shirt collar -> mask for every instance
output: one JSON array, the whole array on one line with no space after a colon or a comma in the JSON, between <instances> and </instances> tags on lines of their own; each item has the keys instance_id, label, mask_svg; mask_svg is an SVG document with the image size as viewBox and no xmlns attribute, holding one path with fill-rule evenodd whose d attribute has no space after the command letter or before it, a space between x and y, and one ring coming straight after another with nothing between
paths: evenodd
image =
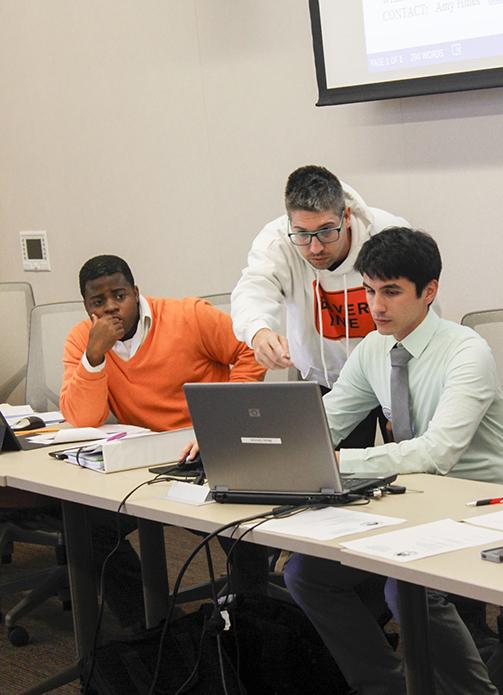
<instances>
[{"instance_id":1,"label":"shirt collar","mask_svg":"<svg viewBox=\"0 0 503 695\"><path fill-rule=\"evenodd\" d=\"M136 330L133 336L129 339L125 341L117 341L112 349L117 355L123 359L131 359L145 340L152 324L152 314L150 306L145 296L139 295L139 318Z\"/></svg>"},{"instance_id":2,"label":"shirt collar","mask_svg":"<svg viewBox=\"0 0 503 695\"><path fill-rule=\"evenodd\" d=\"M409 334L402 340L398 342L404 346L407 350L414 358L418 358L422 353L429 343L436 331L440 321L438 316L430 306L426 316L420 324ZM388 336L389 345L388 349L391 350L397 342L393 336Z\"/></svg>"},{"instance_id":3,"label":"shirt collar","mask_svg":"<svg viewBox=\"0 0 503 695\"><path fill-rule=\"evenodd\" d=\"M146 335L151 325L152 321L152 314L149 302L147 300L144 296L140 294L139 297L139 325L141 324Z\"/></svg>"},{"instance_id":4,"label":"shirt collar","mask_svg":"<svg viewBox=\"0 0 503 695\"><path fill-rule=\"evenodd\" d=\"M149 303L143 295L139 295L139 318L136 331L134 335L131 339L131 344L137 348L144 342L150 328L152 321L152 315Z\"/></svg>"}]
</instances>

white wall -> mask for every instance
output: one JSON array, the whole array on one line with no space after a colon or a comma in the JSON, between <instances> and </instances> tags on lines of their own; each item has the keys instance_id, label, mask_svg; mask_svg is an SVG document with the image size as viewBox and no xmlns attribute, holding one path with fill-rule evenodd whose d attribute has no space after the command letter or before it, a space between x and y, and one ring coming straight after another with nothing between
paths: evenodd
<instances>
[{"instance_id":1,"label":"white wall","mask_svg":"<svg viewBox=\"0 0 503 695\"><path fill-rule=\"evenodd\" d=\"M39 302L78 298L77 273L84 260L100 252L118 253L129 261L143 292L177 296L231 290L239 275L252 239L263 223L281 213L284 182L289 172L303 163L323 163L358 190L368 202L403 215L416 225L433 233L441 246L444 262L441 302L444 315L456 319L469 310L503 305L500 265L503 254L503 224L500 189L503 178L503 91L491 90L324 108L314 107L317 95L307 0L30 0L0 0L0 281L29 279ZM23 273L21 265L18 231L47 229L52 266L52 273Z\"/></svg>"}]
</instances>

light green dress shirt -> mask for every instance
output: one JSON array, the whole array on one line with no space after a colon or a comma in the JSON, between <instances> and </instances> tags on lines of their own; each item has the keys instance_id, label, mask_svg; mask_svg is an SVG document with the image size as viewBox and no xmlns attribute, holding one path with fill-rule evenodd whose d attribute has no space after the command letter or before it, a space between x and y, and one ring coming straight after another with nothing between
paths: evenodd
<instances>
[{"instance_id":1,"label":"light green dress shirt","mask_svg":"<svg viewBox=\"0 0 503 695\"><path fill-rule=\"evenodd\" d=\"M396 472L403 474L424 472L492 482L503 482L503 395L491 350L484 339L471 329L440 318L430 309L422 323L401 342L413 356L408 365L413 424L415 435L414 439L363 449L343 449L340 453L340 467L343 472L359 471L369 474ZM360 342L347 361L331 391L323 398L333 441L336 446L374 408L380 404L386 416L391 420L390 377L391 368L389 353L396 341L394 337L373 332Z\"/></svg>"}]
</instances>

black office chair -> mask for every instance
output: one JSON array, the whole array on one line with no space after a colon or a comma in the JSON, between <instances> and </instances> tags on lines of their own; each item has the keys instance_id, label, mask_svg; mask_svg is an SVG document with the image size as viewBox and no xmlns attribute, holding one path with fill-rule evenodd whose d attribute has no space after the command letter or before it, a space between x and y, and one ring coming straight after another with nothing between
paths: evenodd
<instances>
[{"instance_id":1,"label":"black office chair","mask_svg":"<svg viewBox=\"0 0 503 695\"><path fill-rule=\"evenodd\" d=\"M0 491L0 557L3 564L10 563L16 542L30 543L55 547L56 563L43 570L29 572L15 580L0 581L0 597L20 591L31 590L20 602L4 615L0 617L6 624L10 641L19 646L27 643L30 639L26 629L17 624L20 619L51 596L60 593L65 608L69 607L67 573L63 539L59 522L56 517L43 512L42 505L47 505L47 498L6 488ZM67 323L59 316L51 323L53 312L47 319L45 305L40 308L34 305L33 288L27 283L0 283L0 316L13 328L6 337L12 339L2 346L2 372L0 376L0 402L9 401L13 404L25 401L36 409L45 410L57 407L58 396L53 400L41 398L40 379L47 379L46 361L59 364L53 343L43 339L49 334L52 341L59 340L58 349L62 352ZM79 301L78 306L80 314L74 307L77 303L63 303L63 311L68 313L68 304L73 311L72 318L73 324L85 313ZM59 389L59 382L53 390L57 393ZM13 317L17 317L16 323L12 324ZM26 396L21 392L26 386ZM52 305L47 311L54 312Z\"/></svg>"},{"instance_id":2,"label":"black office chair","mask_svg":"<svg viewBox=\"0 0 503 695\"><path fill-rule=\"evenodd\" d=\"M64 542L60 522L56 515L52 514L48 499L42 496L23 492L10 488L0 489L0 556L2 564L9 564L12 560L15 542L54 547L56 562L45 568L27 572L16 578L0 581L0 610L2 597L23 591L29 592L5 614L0 613L0 617L7 629L8 638L14 646L23 646L29 642L29 634L24 626L17 624L19 620L52 596L59 595L64 609L70 609L68 575Z\"/></svg>"}]
</instances>

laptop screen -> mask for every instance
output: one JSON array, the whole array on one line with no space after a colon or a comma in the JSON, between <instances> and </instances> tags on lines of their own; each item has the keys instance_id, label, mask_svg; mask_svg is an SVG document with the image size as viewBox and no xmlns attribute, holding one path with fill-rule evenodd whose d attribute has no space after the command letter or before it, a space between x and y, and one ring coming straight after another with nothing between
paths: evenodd
<instances>
[{"instance_id":1,"label":"laptop screen","mask_svg":"<svg viewBox=\"0 0 503 695\"><path fill-rule=\"evenodd\" d=\"M326 494L342 492L342 486L319 387L313 382L233 382L219 383L186 384L184 388L206 473L211 489L222 490L255 491Z\"/></svg>"}]
</instances>

